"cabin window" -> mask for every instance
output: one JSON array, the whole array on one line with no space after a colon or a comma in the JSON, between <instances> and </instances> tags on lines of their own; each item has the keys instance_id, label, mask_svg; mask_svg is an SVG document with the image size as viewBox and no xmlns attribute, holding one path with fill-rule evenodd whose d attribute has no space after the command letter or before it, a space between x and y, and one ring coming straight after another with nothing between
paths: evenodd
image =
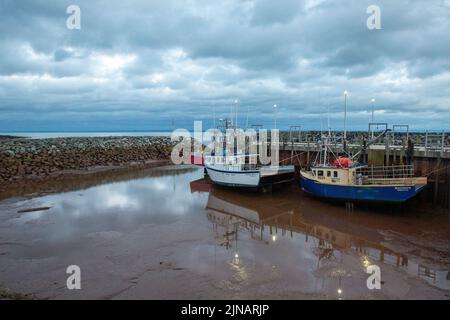
<instances>
[{"instance_id":1,"label":"cabin window","mask_svg":"<svg viewBox=\"0 0 450 320\"><path fill-rule=\"evenodd\" d=\"M333 172L333 177L336 178L338 177L338 172L336 171Z\"/></svg>"},{"instance_id":2,"label":"cabin window","mask_svg":"<svg viewBox=\"0 0 450 320\"><path fill-rule=\"evenodd\" d=\"M313 170L314 175L316 176L317 175L317 171L315 170Z\"/></svg>"},{"instance_id":3,"label":"cabin window","mask_svg":"<svg viewBox=\"0 0 450 320\"><path fill-rule=\"evenodd\" d=\"M318 170L318 175L319 177L323 177L324 175L324 174L323 170Z\"/></svg>"},{"instance_id":4,"label":"cabin window","mask_svg":"<svg viewBox=\"0 0 450 320\"><path fill-rule=\"evenodd\" d=\"M327 177L331 177L331 171L327 171Z\"/></svg>"}]
</instances>

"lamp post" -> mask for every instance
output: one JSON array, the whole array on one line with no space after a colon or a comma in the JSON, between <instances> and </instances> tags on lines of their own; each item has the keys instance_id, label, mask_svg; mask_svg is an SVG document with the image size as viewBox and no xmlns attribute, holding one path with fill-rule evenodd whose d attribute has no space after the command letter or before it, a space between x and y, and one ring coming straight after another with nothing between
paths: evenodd
<instances>
[{"instance_id":1,"label":"lamp post","mask_svg":"<svg viewBox=\"0 0 450 320\"><path fill-rule=\"evenodd\" d=\"M374 106L375 100L373 97L371 100L372 107L371 120L372 125L374 122ZM372 139L374 138L374 134L373 127L371 131Z\"/></svg>"},{"instance_id":2,"label":"lamp post","mask_svg":"<svg viewBox=\"0 0 450 320\"><path fill-rule=\"evenodd\" d=\"M237 128L238 124L238 105L239 101L236 99L235 101L234 99L235 107L235 128Z\"/></svg>"},{"instance_id":3,"label":"lamp post","mask_svg":"<svg viewBox=\"0 0 450 320\"><path fill-rule=\"evenodd\" d=\"M347 98L348 92L346 91L344 91L344 141L346 140L347 132L346 128L347 116Z\"/></svg>"},{"instance_id":4,"label":"lamp post","mask_svg":"<svg viewBox=\"0 0 450 320\"><path fill-rule=\"evenodd\" d=\"M276 130L277 124L276 120L277 122L276 116L277 104L275 104L273 105L274 115L274 130L275 128Z\"/></svg>"}]
</instances>

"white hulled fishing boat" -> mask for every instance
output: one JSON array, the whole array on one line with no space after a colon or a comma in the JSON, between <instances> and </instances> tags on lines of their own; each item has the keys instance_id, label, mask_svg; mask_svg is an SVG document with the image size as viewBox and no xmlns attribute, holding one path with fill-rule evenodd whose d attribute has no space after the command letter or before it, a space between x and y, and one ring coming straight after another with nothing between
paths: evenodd
<instances>
[{"instance_id":1,"label":"white hulled fishing boat","mask_svg":"<svg viewBox=\"0 0 450 320\"><path fill-rule=\"evenodd\" d=\"M251 153L258 149L261 153L261 145L255 141L249 142L240 149L235 143L236 137L227 138L223 136L218 139L214 138L214 142L220 146L220 154L215 154L203 157L204 165L206 171L210 179L214 184L231 187L254 188L264 187L287 182L294 180L295 166L286 166L262 164L258 161L259 155ZM220 131L228 134L231 130L234 134L239 133L239 129L237 125L237 104L236 107L236 122L229 119L220 119L222 125L218 127ZM226 147L231 143L232 148ZM248 114L247 116L247 128L248 126Z\"/></svg>"},{"instance_id":2,"label":"white hulled fishing boat","mask_svg":"<svg viewBox=\"0 0 450 320\"><path fill-rule=\"evenodd\" d=\"M205 158L205 167L212 182L219 185L234 187L245 187L254 188L288 182L293 180L294 176L294 166L277 166L254 164L249 160L257 155L235 154L236 155L210 156Z\"/></svg>"}]
</instances>

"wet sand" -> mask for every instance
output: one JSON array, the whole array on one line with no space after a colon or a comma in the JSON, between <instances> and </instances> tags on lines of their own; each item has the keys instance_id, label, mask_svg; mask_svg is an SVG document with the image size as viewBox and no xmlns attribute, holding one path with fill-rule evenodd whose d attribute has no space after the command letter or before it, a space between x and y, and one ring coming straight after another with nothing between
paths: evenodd
<instances>
[{"instance_id":1,"label":"wet sand","mask_svg":"<svg viewBox=\"0 0 450 320\"><path fill-rule=\"evenodd\" d=\"M53 186L50 194L42 194L44 189L36 187L28 196L10 191L10 197L0 202L0 286L32 298L48 299L450 299L450 214L416 211L413 206L373 208L367 207L347 211L342 204L327 203L304 195L296 185L288 186L269 195L252 192L236 192L211 186L203 181L203 169L189 166L166 166L142 170L104 173L97 181L92 177L88 184L82 179L61 180ZM381 290L369 290L366 285L365 266L374 264L380 266L382 285ZM68 290L66 286L66 267L75 264L81 267L81 290Z\"/></svg>"}]
</instances>

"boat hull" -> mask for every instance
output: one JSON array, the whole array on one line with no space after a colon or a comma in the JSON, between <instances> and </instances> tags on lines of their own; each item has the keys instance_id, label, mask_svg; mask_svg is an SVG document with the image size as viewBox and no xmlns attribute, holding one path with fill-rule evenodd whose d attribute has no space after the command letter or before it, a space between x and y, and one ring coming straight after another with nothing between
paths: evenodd
<instances>
[{"instance_id":1,"label":"boat hull","mask_svg":"<svg viewBox=\"0 0 450 320\"><path fill-rule=\"evenodd\" d=\"M265 186L285 183L294 180L294 170L282 170L278 172L270 174L261 174L261 171L257 170L230 171L226 171L206 166L207 173L212 182L219 185L232 187L255 188Z\"/></svg>"},{"instance_id":2,"label":"boat hull","mask_svg":"<svg viewBox=\"0 0 450 320\"><path fill-rule=\"evenodd\" d=\"M258 187L260 182L260 176L259 171L249 171L251 170L243 171L226 171L220 170L206 166L207 172L212 182L219 185L234 187Z\"/></svg>"},{"instance_id":3,"label":"boat hull","mask_svg":"<svg viewBox=\"0 0 450 320\"><path fill-rule=\"evenodd\" d=\"M280 172L274 175L264 176L263 175L260 179L260 186L262 186L280 184L291 182L294 180L295 175L294 171L287 171L285 172Z\"/></svg>"},{"instance_id":4,"label":"boat hull","mask_svg":"<svg viewBox=\"0 0 450 320\"><path fill-rule=\"evenodd\" d=\"M371 202L383 202L400 203L405 202L414 197L424 189L426 185L398 186L355 186L335 185L320 183L305 177L301 174L301 186L302 190L314 196L337 200Z\"/></svg>"}]
</instances>

